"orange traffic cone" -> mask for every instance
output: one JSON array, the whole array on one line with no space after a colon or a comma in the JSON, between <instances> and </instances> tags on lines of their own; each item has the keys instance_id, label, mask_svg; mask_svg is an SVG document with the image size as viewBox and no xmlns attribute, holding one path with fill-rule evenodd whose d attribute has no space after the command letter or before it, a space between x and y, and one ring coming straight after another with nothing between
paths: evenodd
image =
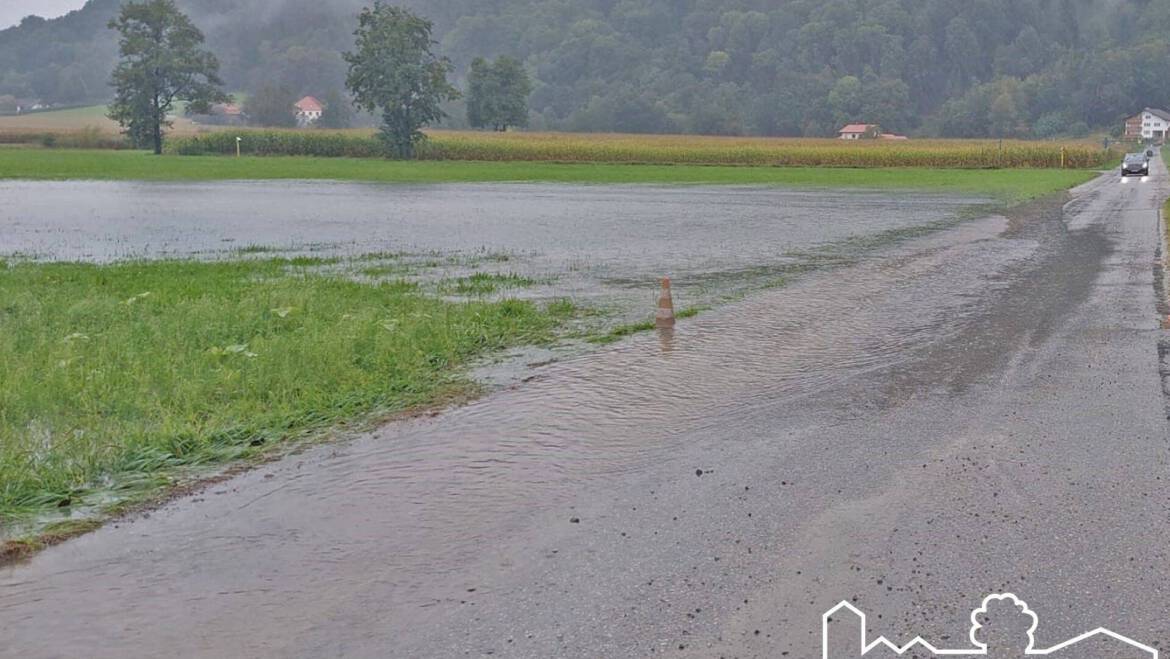
<instances>
[{"instance_id":1,"label":"orange traffic cone","mask_svg":"<svg viewBox=\"0 0 1170 659\"><path fill-rule=\"evenodd\" d=\"M661 328L673 328L675 324L675 320L672 295L671 290L671 282L669 277L662 278L661 292L656 312L656 327Z\"/></svg>"}]
</instances>

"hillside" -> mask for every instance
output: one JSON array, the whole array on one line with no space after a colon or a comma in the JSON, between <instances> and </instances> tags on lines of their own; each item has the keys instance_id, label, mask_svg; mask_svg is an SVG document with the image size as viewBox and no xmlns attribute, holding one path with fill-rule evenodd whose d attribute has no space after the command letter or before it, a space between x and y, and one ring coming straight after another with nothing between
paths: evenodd
<instances>
[{"instance_id":1,"label":"hillside","mask_svg":"<svg viewBox=\"0 0 1170 659\"><path fill-rule=\"evenodd\" d=\"M1120 118L1145 105L1170 106L1170 0L525 0L410 0L404 3L434 21L441 49L463 71L474 57L510 54L524 59L538 82L532 97L533 127L566 130L785 135L827 135L848 121L878 122L891 131L950 136L1044 137L1115 126ZM363 0L179 0L207 34L231 88L245 91L274 80L305 93L322 94L341 87L345 69L338 53L350 45L354 15ZM65 103L105 100L116 47L106 25L120 0L93 0L82 10L53 21L34 19L0 33L0 94Z\"/></svg>"}]
</instances>

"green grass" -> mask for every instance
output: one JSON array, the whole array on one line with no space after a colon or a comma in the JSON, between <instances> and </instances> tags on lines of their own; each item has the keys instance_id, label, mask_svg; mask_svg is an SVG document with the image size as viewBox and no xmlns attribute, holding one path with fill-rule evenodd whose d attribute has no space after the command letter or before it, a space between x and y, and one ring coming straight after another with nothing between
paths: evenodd
<instances>
[{"instance_id":1,"label":"green grass","mask_svg":"<svg viewBox=\"0 0 1170 659\"><path fill-rule=\"evenodd\" d=\"M460 377L461 368L487 351L550 340L573 306L562 302L545 308L519 301L455 303L427 295L410 283L362 283L315 271L312 260L268 259L225 262L161 261L95 265L60 263L0 262L0 430L0 523L61 506L76 506L96 491L129 496L166 486L180 469L246 458L282 441L350 421L429 405L469 392L474 386Z\"/></svg>"},{"instance_id":2,"label":"green grass","mask_svg":"<svg viewBox=\"0 0 1170 659\"><path fill-rule=\"evenodd\" d=\"M625 337L644 332L653 330L657 327L654 321L643 321L645 322L631 323L618 326L603 334L591 336L587 339L590 343L601 345L607 345L618 341Z\"/></svg>"},{"instance_id":3,"label":"green grass","mask_svg":"<svg viewBox=\"0 0 1170 659\"><path fill-rule=\"evenodd\" d=\"M55 133L91 129L99 129L109 139L120 133L117 124L107 117L108 109L107 105L94 105L83 107L29 113L12 116L0 116L0 133L18 134L28 132L51 132ZM179 135L194 134L197 128L192 121L183 116L184 105L179 103L174 110L175 117L172 134Z\"/></svg>"},{"instance_id":4,"label":"green grass","mask_svg":"<svg viewBox=\"0 0 1170 659\"><path fill-rule=\"evenodd\" d=\"M0 149L0 179L198 181L218 180L311 179L402 183L543 181L548 182L599 183L778 185L835 188L892 188L975 194L1016 203L1073 187L1095 176L1093 171L1037 169L1001 170L948 170L905 168L877 168L873 169L675 165L579 164L524 162L404 162L367 159L291 157L158 157L139 152L78 150Z\"/></svg>"},{"instance_id":5,"label":"green grass","mask_svg":"<svg viewBox=\"0 0 1170 659\"><path fill-rule=\"evenodd\" d=\"M106 117L110 109L105 105L94 105L58 110L40 111L17 116L10 116L0 117L0 125L11 123L17 123L21 121L40 121L51 122L64 126L74 126L81 127L87 125L94 125L110 121Z\"/></svg>"},{"instance_id":6,"label":"green grass","mask_svg":"<svg viewBox=\"0 0 1170 659\"><path fill-rule=\"evenodd\" d=\"M472 275L442 282L439 287L440 291L444 294L466 296L484 296L494 294L502 290L519 288L531 286L537 284L535 280L512 273L504 274L476 273Z\"/></svg>"},{"instance_id":7,"label":"green grass","mask_svg":"<svg viewBox=\"0 0 1170 659\"><path fill-rule=\"evenodd\" d=\"M586 340L591 343L599 345L606 345L617 342L626 337L656 329L656 324L653 320L620 325L611 329L607 332L590 336ZM675 319L687 319L695 317L708 308L705 307L688 307L675 313Z\"/></svg>"}]
</instances>

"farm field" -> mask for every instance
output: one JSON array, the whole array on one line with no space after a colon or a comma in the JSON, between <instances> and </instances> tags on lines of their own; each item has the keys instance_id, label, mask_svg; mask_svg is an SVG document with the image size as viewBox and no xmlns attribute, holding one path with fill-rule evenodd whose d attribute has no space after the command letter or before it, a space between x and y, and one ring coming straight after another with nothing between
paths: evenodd
<instances>
[{"instance_id":1,"label":"farm field","mask_svg":"<svg viewBox=\"0 0 1170 659\"><path fill-rule=\"evenodd\" d=\"M1024 167L1071 168L1099 167L1121 155L1119 151L1102 149L1102 145L1084 142L1042 142L979 140L909 140L905 141L814 139L657 135L431 131L429 140L418 147L419 160L523 161L782 166L863 167L1016 168ZM214 132L172 139L167 152L180 155L235 155L237 136L246 155L282 155L380 157L383 147L370 131L269 131L239 130Z\"/></svg>"},{"instance_id":2,"label":"farm field","mask_svg":"<svg viewBox=\"0 0 1170 659\"><path fill-rule=\"evenodd\" d=\"M118 134L118 126L106 116L107 108L103 104L84 107L33 113L16 116L0 116L0 137L6 137L8 142L21 134L66 133L95 130L106 136L114 136ZM193 134L199 127L185 117L175 117L172 135Z\"/></svg>"},{"instance_id":3,"label":"farm field","mask_svg":"<svg viewBox=\"0 0 1170 659\"><path fill-rule=\"evenodd\" d=\"M140 152L95 150L0 148L0 179L45 180L137 180L160 181L267 180L276 179L357 181L399 183L472 182L505 182L528 181L586 183L709 184L802 186L817 188L877 188L916 189L984 195L1006 202L1017 202L1064 190L1090 179L1095 174L1089 170L1029 169L839 168L795 167L770 167L533 162L421 161L407 162L365 158L264 157L157 157Z\"/></svg>"},{"instance_id":4,"label":"farm field","mask_svg":"<svg viewBox=\"0 0 1170 659\"><path fill-rule=\"evenodd\" d=\"M429 140L418 148L419 160L505 161L844 167L1042 168L1101 168L1121 156L1119 148L1105 150L1097 140L1044 141L931 139L898 141L884 140L847 141L832 139L530 132L499 133L472 131L429 130ZM166 148L168 153L179 155L236 155L236 137L240 137L244 155L381 158L383 150L372 129L326 130L283 130L199 125L183 117L177 117ZM48 133L60 145L85 146L100 137L104 147L119 140L118 127L105 116L105 107L92 107L0 118L0 143L42 143Z\"/></svg>"}]
</instances>

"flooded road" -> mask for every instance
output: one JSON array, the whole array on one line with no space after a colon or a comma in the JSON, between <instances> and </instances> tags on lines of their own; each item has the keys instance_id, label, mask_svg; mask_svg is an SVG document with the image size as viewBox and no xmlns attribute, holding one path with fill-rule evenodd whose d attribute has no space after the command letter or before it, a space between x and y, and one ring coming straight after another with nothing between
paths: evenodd
<instances>
[{"instance_id":1,"label":"flooded road","mask_svg":"<svg viewBox=\"0 0 1170 659\"><path fill-rule=\"evenodd\" d=\"M874 613L876 630L893 638L962 638L968 613L986 593L1010 588L1050 615L1036 637L1055 642L1102 624L1145 641L1170 640L1165 589L1168 525L1166 417L1158 364L1159 320L1153 295L1158 203L1169 191L1161 162L1150 182L1122 185L1108 176L1082 187L1067 206L1041 204L1011 217L974 220L869 253L850 265L818 273L682 323L673 333L639 336L601 351L537 369L532 380L439 416L391 425L352 441L318 447L133 520L44 552L26 565L0 570L0 657L153 656L162 648L174 656L432 657L820 656L820 613L844 598ZM745 231L740 245L760 258L769 248Z\"/></svg>"}]
</instances>

